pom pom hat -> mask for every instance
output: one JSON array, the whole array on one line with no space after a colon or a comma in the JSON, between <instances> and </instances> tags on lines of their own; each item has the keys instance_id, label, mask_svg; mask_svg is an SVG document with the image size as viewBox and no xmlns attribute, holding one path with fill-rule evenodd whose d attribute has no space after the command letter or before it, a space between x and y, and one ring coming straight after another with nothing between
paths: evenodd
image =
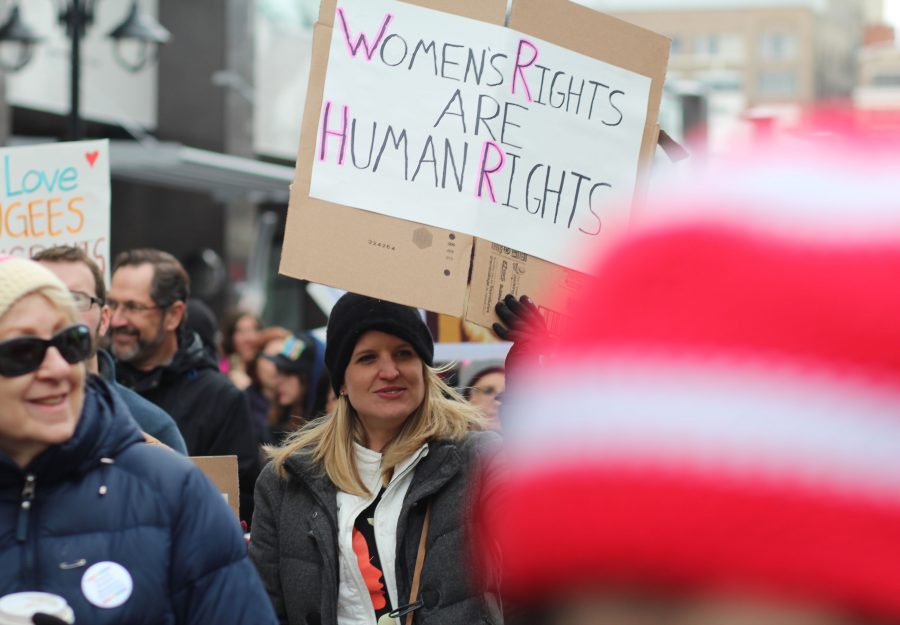
<instances>
[{"instance_id":1,"label":"pom pom hat","mask_svg":"<svg viewBox=\"0 0 900 625\"><path fill-rule=\"evenodd\" d=\"M36 291L46 288L56 289L63 293L68 294L68 290L60 280L50 271L36 262L26 259L9 256L0 256L0 318L4 315L14 304L27 295Z\"/></svg>"},{"instance_id":2,"label":"pom pom hat","mask_svg":"<svg viewBox=\"0 0 900 625\"><path fill-rule=\"evenodd\" d=\"M520 601L539 601L571 591L627 588L680 593L734 591L900 621L900 293L900 229L867 237L789 236L705 220L679 220L638 232L607 255L562 336L551 346L554 364L525 373L516 387L529 390L507 396L508 419L505 479L480 509L482 554L500 547L503 596Z\"/></svg>"}]
</instances>

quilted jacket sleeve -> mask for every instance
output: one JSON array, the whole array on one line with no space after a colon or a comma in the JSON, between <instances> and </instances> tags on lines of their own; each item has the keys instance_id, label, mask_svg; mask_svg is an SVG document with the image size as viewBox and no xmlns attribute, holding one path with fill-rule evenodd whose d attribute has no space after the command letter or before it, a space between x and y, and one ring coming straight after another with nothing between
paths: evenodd
<instances>
[{"instance_id":1,"label":"quilted jacket sleeve","mask_svg":"<svg viewBox=\"0 0 900 625\"><path fill-rule=\"evenodd\" d=\"M247 556L247 550L237 520L220 495L200 471L192 468L184 478L173 529L172 580L172 600L177 623L183 625L270 625L277 622L270 603L255 569Z\"/></svg>"},{"instance_id":2,"label":"quilted jacket sleeve","mask_svg":"<svg viewBox=\"0 0 900 625\"><path fill-rule=\"evenodd\" d=\"M279 622L283 624L287 622L278 564L279 560L278 520L280 515L283 482L270 464L264 468L256 485L252 536L250 546L250 557L257 569L277 615Z\"/></svg>"}]
</instances>

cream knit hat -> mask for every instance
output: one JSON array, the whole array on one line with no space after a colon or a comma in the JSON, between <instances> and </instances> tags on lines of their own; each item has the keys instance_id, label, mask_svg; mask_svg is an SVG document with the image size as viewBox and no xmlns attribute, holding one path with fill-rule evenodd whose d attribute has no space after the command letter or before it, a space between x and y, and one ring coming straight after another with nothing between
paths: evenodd
<instances>
[{"instance_id":1,"label":"cream knit hat","mask_svg":"<svg viewBox=\"0 0 900 625\"><path fill-rule=\"evenodd\" d=\"M36 262L27 259L9 256L0 256L0 319L19 300L29 294L44 288L50 288L57 289L67 294L68 290L62 282L50 271Z\"/></svg>"}]
</instances>

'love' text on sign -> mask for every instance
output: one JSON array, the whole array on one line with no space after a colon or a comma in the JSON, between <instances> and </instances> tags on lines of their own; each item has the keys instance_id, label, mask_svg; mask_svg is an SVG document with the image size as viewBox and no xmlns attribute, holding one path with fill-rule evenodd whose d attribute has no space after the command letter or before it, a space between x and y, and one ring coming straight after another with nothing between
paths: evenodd
<instances>
[{"instance_id":1,"label":"'love' text on sign","mask_svg":"<svg viewBox=\"0 0 900 625\"><path fill-rule=\"evenodd\" d=\"M110 199L109 153L107 140L49 144L0 149L0 255L30 257L44 249L58 245L80 246L106 272L109 266Z\"/></svg>"}]
</instances>

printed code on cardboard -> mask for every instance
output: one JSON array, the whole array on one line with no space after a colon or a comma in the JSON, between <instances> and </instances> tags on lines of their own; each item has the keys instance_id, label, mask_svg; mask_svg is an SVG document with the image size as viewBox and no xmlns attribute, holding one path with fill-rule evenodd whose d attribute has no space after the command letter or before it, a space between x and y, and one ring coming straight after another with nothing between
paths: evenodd
<instances>
[{"instance_id":1,"label":"printed code on cardboard","mask_svg":"<svg viewBox=\"0 0 900 625\"><path fill-rule=\"evenodd\" d=\"M523 262L527 262L529 256L526 254L498 244L491 243L492 251L498 254L508 256L512 258Z\"/></svg>"}]
</instances>

